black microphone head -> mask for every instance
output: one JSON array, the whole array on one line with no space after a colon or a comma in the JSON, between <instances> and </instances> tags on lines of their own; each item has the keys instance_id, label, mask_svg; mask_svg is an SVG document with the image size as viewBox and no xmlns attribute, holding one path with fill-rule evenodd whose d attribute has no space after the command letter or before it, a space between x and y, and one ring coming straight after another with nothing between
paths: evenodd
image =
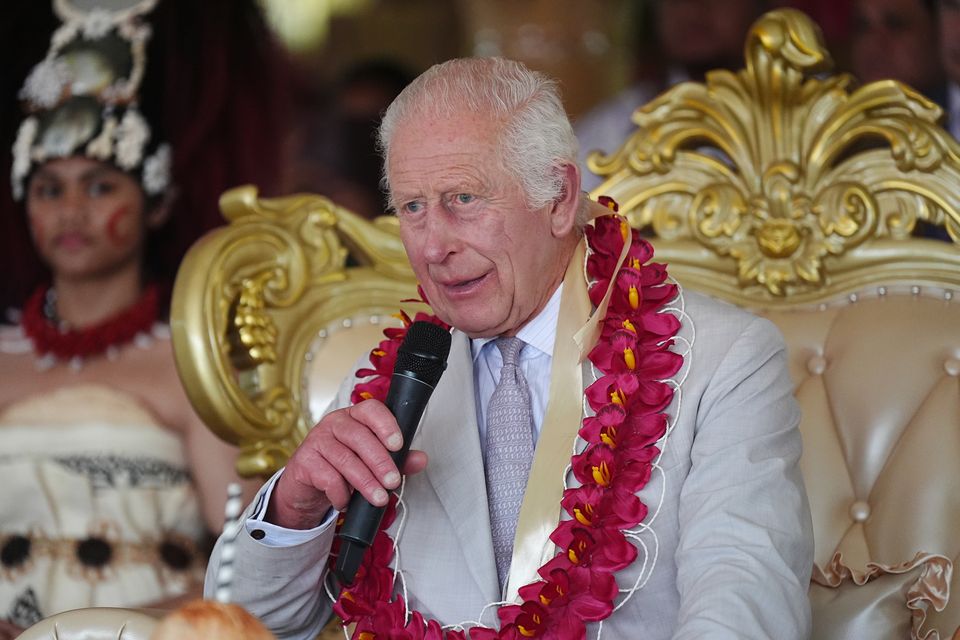
<instances>
[{"instance_id":1,"label":"black microphone head","mask_svg":"<svg viewBox=\"0 0 960 640\"><path fill-rule=\"evenodd\" d=\"M451 344L451 335L448 331L436 324L425 321L418 321L411 324L399 349L393 373L407 373L433 387L437 384L445 368Z\"/></svg>"}]
</instances>

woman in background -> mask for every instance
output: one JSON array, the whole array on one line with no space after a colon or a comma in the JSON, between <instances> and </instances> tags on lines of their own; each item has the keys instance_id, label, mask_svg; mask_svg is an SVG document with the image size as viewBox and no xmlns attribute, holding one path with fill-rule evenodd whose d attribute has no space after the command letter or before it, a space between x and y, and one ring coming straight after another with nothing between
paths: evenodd
<instances>
[{"instance_id":1,"label":"woman in background","mask_svg":"<svg viewBox=\"0 0 960 640\"><path fill-rule=\"evenodd\" d=\"M62 24L52 38L48 55L30 74L20 94L28 109L13 146L11 188L49 279L35 288L22 308L16 324L0 330L0 572L0 638L13 637L23 628L58 611L87 606L172 606L199 593L205 567L208 533L221 528L227 483L234 480L234 451L210 432L194 414L177 377L164 317L172 271L157 270L150 243L183 212L176 195L215 187L234 171L223 171L198 187L191 182L174 186L176 155L160 134L160 118L147 116L146 43L152 34L145 20L155 1L130 2L131 9L82 11L65 0L54 0L55 11ZM192 128L185 144L209 153L212 139ZM192 103L202 120L204 98ZM230 22L223 2L224 28L237 26ZM224 94L223 77L211 79ZM203 171L189 179L204 182Z\"/></svg>"}]
</instances>

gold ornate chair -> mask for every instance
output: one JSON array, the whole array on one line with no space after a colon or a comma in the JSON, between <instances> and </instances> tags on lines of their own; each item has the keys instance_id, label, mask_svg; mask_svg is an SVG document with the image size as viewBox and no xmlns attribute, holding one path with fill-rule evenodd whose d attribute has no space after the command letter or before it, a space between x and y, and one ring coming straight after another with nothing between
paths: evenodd
<instances>
[{"instance_id":1,"label":"gold ornate chair","mask_svg":"<svg viewBox=\"0 0 960 640\"><path fill-rule=\"evenodd\" d=\"M616 198L633 225L648 232L672 275L687 286L754 310L778 323L788 342L791 371L802 408L803 469L812 508L816 540L816 566L810 592L815 621L814 638L949 638L960 625L960 571L951 571L960 554L960 285L960 146L937 125L941 109L907 87L889 80L856 87L847 75L818 76L832 65L817 28L802 12L783 10L767 14L754 25L745 44L746 69L709 73L706 82L681 84L634 112L635 132L610 156L593 155L589 166L606 180L594 192ZM917 224L945 232L949 242L912 237Z\"/></svg>"},{"instance_id":2,"label":"gold ornate chair","mask_svg":"<svg viewBox=\"0 0 960 640\"><path fill-rule=\"evenodd\" d=\"M401 244L395 218L383 216L372 223L320 196L298 195L272 200L258 199L255 187L241 187L223 194L220 207L229 224L207 235L191 248L179 270L173 297L171 325L178 369L198 414L215 433L239 447L238 470L244 476L267 476L280 468L335 394L340 383L360 357L378 343L386 326L400 326L400 308L412 317L425 306L412 300L418 298L417 285Z\"/></svg>"},{"instance_id":3,"label":"gold ornate chair","mask_svg":"<svg viewBox=\"0 0 960 640\"><path fill-rule=\"evenodd\" d=\"M815 614L815 638L949 637L960 625L960 588L952 569L960 553L960 301L960 147L937 126L938 107L896 82L879 82L855 89L849 76L824 75L831 64L815 26L801 13L786 10L767 14L753 27L746 44L746 70L710 74L705 84L680 84L634 114L637 130L613 156L592 158L592 169L607 179L594 193L614 196L633 224L651 234L659 257L682 284L765 314L780 326L789 344L791 367L803 413L804 469L816 530L816 566L810 595ZM220 203L229 223L193 247L180 269L174 295L171 325L179 370L197 410L214 431L239 447L238 469L245 475L265 475L281 466L359 356L373 347L402 299L416 298L416 287L391 217L368 222L316 195L260 201L251 186L227 192ZM950 242L911 237L919 220L949 233ZM405 303L411 316L418 304Z\"/></svg>"},{"instance_id":4,"label":"gold ornate chair","mask_svg":"<svg viewBox=\"0 0 960 640\"><path fill-rule=\"evenodd\" d=\"M417 285L399 239L396 218L382 217L372 223L318 195L298 195L272 200L258 199L256 188L247 186L223 194L220 204L228 225L205 236L190 249L178 273L170 318L178 370L197 413L216 434L239 447L237 466L240 475L267 477L281 467L321 414L359 358L378 343L386 326L401 326L403 312L412 317L427 308L418 301ZM344 636L333 621L320 637L332 640Z\"/></svg>"}]
</instances>

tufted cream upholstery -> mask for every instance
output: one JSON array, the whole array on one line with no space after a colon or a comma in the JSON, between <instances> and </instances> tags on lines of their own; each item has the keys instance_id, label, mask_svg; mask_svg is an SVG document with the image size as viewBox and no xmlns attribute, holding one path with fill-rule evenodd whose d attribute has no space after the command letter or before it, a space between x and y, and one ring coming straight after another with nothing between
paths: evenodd
<instances>
[{"instance_id":1,"label":"tufted cream upholstery","mask_svg":"<svg viewBox=\"0 0 960 640\"><path fill-rule=\"evenodd\" d=\"M802 465L815 526L815 561L820 568L829 567L837 553L847 567L863 571L869 562L893 565L911 560L921 551L944 555L956 566L960 556L960 388L960 301L949 291L919 288L918 293L888 291L881 297L875 289L830 306L763 313L781 327L789 346L790 368L803 414L801 426L805 450ZM960 607L955 605L940 613L931 610L925 628L960 629ZM917 582L920 574L906 577L897 592ZM951 592L960 590L955 572Z\"/></svg>"},{"instance_id":2,"label":"tufted cream upholstery","mask_svg":"<svg viewBox=\"0 0 960 640\"><path fill-rule=\"evenodd\" d=\"M851 566L859 567L871 560L907 560L920 550L938 550L955 559L960 550L960 513L955 490L960 486L960 301L945 299L939 290L928 294L862 297L856 302L820 310L767 313L783 330L788 343L791 372L803 410L802 432L807 455L802 462L816 528L816 562L825 566L838 551Z\"/></svg>"}]
</instances>

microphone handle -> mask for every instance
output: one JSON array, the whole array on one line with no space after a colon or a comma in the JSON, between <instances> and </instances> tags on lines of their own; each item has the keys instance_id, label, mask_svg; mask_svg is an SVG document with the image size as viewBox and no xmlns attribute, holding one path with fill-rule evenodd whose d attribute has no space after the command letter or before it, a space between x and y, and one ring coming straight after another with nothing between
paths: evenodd
<instances>
[{"instance_id":1,"label":"microphone handle","mask_svg":"<svg viewBox=\"0 0 960 640\"><path fill-rule=\"evenodd\" d=\"M341 544L341 553L335 568L340 583L351 584L356 570L351 565L359 565L359 559L347 557L359 551L362 560L362 552L371 545L380 526L386 507L372 505L359 491L354 491L347 508L343 523L338 534L342 542L351 544ZM392 378L385 404L395 417L403 437L402 449L390 453L391 458L401 472L425 407L434 388L413 376L395 372Z\"/></svg>"}]
</instances>

